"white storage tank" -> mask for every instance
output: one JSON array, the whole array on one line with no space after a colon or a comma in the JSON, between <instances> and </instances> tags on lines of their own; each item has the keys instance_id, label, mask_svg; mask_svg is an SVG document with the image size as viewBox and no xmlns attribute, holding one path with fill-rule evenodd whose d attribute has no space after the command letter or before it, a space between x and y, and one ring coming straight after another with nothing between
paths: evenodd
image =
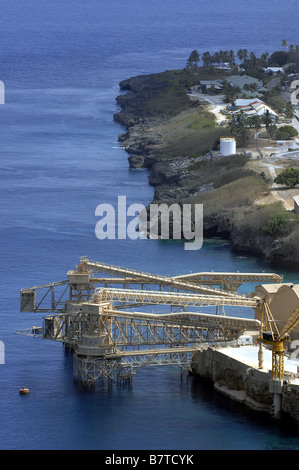
<instances>
[{"instance_id":1,"label":"white storage tank","mask_svg":"<svg viewBox=\"0 0 299 470\"><path fill-rule=\"evenodd\" d=\"M225 156L232 155L236 154L236 142L235 138L231 137L224 137L220 138L220 152L222 156Z\"/></svg>"}]
</instances>

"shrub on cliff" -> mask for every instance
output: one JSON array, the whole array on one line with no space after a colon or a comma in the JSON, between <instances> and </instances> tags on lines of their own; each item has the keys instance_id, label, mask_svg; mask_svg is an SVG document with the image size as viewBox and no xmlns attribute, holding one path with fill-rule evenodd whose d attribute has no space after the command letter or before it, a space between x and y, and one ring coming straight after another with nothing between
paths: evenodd
<instances>
[{"instance_id":1,"label":"shrub on cliff","mask_svg":"<svg viewBox=\"0 0 299 470\"><path fill-rule=\"evenodd\" d=\"M249 212L245 214L241 214L236 221L236 225L239 231L254 231L257 235L272 236L274 237L279 236L287 236L299 225L299 219L297 215L293 213L287 212L281 202L266 205L256 206Z\"/></svg>"},{"instance_id":2,"label":"shrub on cliff","mask_svg":"<svg viewBox=\"0 0 299 470\"><path fill-rule=\"evenodd\" d=\"M286 169L279 174L274 180L275 183L285 185L290 188L294 188L298 183L299 185L299 169L290 167Z\"/></svg>"},{"instance_id":3,"label":"shrub on cliff","mask_svg":"<svg viewBox=\"0 0 299 470\"><path fill-rule=\"evenodd\" d=\"M270 234L271 235L277 235L283 233L285 226L287 217L286 212L281 212L277 214L275 214L271 217L269 219L267 223L263 229L263 231Z\"/></svg>"},{"instance_id":4,"label":"shrub on cliff","mask_svg":"<svg viewBox=\"0 0 299 470\"><path fill-rule=\"evenodd\" d=\"M284 243L285 250L286 256L286 258L288 254L290 258L291 259L295 262L299 260L299 226L293 230L289 236L285 238Z\"/></svg>"},{"instance_id":5,"label":"shrub on cliff","mask_svg":"<svg viewBox=\"0 0 299 470\"><path fill-rule=\"evenodd\" d=\"M265 189L267 185L256 175L251 174L233 181L232 181L217 188L212 191L201 193L191 201L195 203L203 204L204 217L211 217L209 216L221 217L226 211L230 212L232 217L234 217L234 210L239 212L240 208L250 206Z\"/></svg>"}]
</instances>

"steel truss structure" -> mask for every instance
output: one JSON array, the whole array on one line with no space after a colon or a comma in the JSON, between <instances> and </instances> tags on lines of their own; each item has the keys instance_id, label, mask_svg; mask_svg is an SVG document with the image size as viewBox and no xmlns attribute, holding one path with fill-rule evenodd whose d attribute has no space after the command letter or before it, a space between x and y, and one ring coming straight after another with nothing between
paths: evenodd
<instances>
[{"instance_id":1,"label":"steel truss structure","mask_svg":"<svg viewBox=\"0 0 299 470\"><path fill-rule=\"evenodd\" d=\"M283 278L274 273L196 273L170 277L147 273L140 271L88 260L88 257L81 257L78 266L73 270L68 272L68 280L54 282L27 288L21 290L21 312L40 312L44 313L57 312L64 312L68 301L82 302L90 300L94 292L95 286L110 287L117 285L123 289L130 289L138 287L142 290L150 290L154 288L160 291L175 292L190 292L221 297L247 298L243 295L239 295L234 292L243 282L281 282ZM95 277L97 272L101 272L115 277ZM207 285L221 287L225 289L203 287Z\"/></svg>"},{"instance_id":2,"label":"steel truss structure","mask_svg":"<svg viewBox=\"0 0 299 470\"><path fill-rule=\"evenodd\" d=\"M227 305L231 306L256 308L259 301L249 296L237 294L231 291L242 282L255 280L281 282L282 278L274 274L210 273L197 273L171 277L163 276L91 261L82 256L77 267L68 273L68 280L27 288L21 290L21 311L31 311L51 314L44 317L42 327L33 327L27 332L16 332L62 342L74 350L74 379L86 384L94 384L99 379L120 380L131 380L133 376L141 367L174 364L178 365L184 370L188 369L192 355L204 343L212 343L234 340L246 330L258 330L260 324L257 320L221 315L206 314L194 312L168 313L164 314L140 312L135 309L142 306L162 305L186 310L206 306L222 307ZM223 290L215 287L231 285L229 290ZM109 276L97 277L99 272L105 273ZM135 311L127 311L133 307Z\"/></svg>"},{"instance_id":3,"label":"steel truss structure","mask_svg":"<svg viewBox=\"0 0 299 470\"><path fill-rule=\"evenodd\" d=\"M99 358L95 357L91 358L84 356L74 355L74 367L73 372L74 380L80 382L86 386L94 385L98 379L107 379L111 381L131 381L134 375L143 367L172 365L179 366L182 372L188 372L193 354L198 348L193 347L187 348L169 348L167 349L135 351L112 356L107 355Z\"/></svg>"},{"instance_id":4,"label":"steel truss structure","mask_svg":"<svg viewBox=\"0 0 299 470\"><path fill-rule=\"evenodd\" d=\"M218 316L211 314L198 314L190 313L164 314L160 315L137 312L131 312L103 309L102 313L93 318L84 311L77 313L70 313L48 316L43 319L43 334L44 338L56 341L62 341L73 347L79 342L82 335L106 335L109 340L109 347L120 347L152 345L170 345L203 342L223 341L235 338L243 331L258 328L260 324L258 320L226 316Z\"/></svg>"},{"instance_id":5,"label":"steel truss structure","mask_svg":"<svg viewBox=\"0 0 299 470\"><path fill-rule=\"evenodd\" d=\"M257 307L257 300L245 297L230 296L226 297L207 295L202 295L183 293L171 293L148 291L133 290L131 289L124 290L109 288L95 289L94 300L97 302L118 301L120 308L130 304L134 305L139 304L167 304L175 306L198 306L225 305L235 306L250 307L254 308Z\"/></svg>"},{"instance_id":6,"label":"steel truss structure","mask_svg":"<svg viewBox=\"0 0 299 470\"><path fill-rule=\"evenodd\" d=\"M235 339L246 330L259 330L259 322L255 320L225 316L218 316L211 314L188 313L152 314L141 312L128 312L111 309L111 304L83 303L80 307L80 312L55 315L45 317L43 324L43 337L56 341L61 341L74 349L74 380L80 380L84 384L94 384L98 378L131 380L133 376L141 367L157 365L176 364L187 371L193 353L203 344L229 341ZM88 313L88 307L98 307L99 314Z\"/></svg>"}]
</instances>

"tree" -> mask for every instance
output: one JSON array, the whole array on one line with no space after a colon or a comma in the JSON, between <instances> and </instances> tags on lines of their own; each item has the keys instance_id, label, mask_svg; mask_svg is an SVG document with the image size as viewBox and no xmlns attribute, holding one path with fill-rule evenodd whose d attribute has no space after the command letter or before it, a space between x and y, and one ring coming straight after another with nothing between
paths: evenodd
<instances>
[{"instance_id":1,"label":"tree","mask_svg":"<svg viewBox=\"0 0 299 470\"><path fill-rule=\"evenodd\" d=\"M236 135L240 140L241 145L246 145L248 140L250 136L250 131L248 126L247 125L247 120L243 111L241 111L237 114L232 116L229 125L232 134Z\"/></svg>"},{"instance_id":2,"label":"tree","mask_svg":"<svg viewBox=\"0 0 299 470\"><path fill-rule=\"evenodd\" d=\"M237 97L241 92L241 88L237 86L231 86L226 80L224 83L222 92L224 93L226 102L234 102Z\"/></svg>"},{"instance_id":3,"label":"tree","mask_svg":"<svg viewBox=\"0 0 299 470\"><path fill-rule=\"evenodd\" d=\"M244 59L243 49L239 49L237 52L237 55L241 63Z\"/></svg>"},{"instance_id":4,"label":"tree","mask_svg":"<svg viewBox=\"0 0 299 470\"><path fill-rule=\"evenodd\" d=\"M269 140L270 135L269 132L269 128L272 123L272 117L268 109L267 109L264 114L262 118L263 125L264 124L265 124L268 136L268 142Z\"/></svg>"},{"instance_id":5,"label":"tree","mask_svg":"<svg viewBox=\"0 0 299 470\"><path fill-rule=\"evenodd\" d=\"M253 52L251 52L249 58L250 56L250 62L252 67L255 67L256 66L256 62L257 58L255 53Z\"/></svg>"},{"instance_id":6,"label":"tree","mask_svg":"<svg viewBox=\"0 0 299 470\"><path fill-rule=\"evenodd\" d=\"M285 111L284 109L285 117L288 119L292 119L294 116L294 108L291 102L287 102L287 104L285 106Z\"/></svg>"},{"instance_id":7,"label":"tree","mask_svg":"<svg viewBox=\"0 0 299 470\"><path fill-rule=\"evenodd\" d=\"M297 136L298 135L298 131L292 126L288 125L284 125L279 127L276 132L276 138L279 140L287 140Z\"/></svg>"},{"instance_id":8,"label":"tree","mask_svg":"<svg viewBox=\"0 0 299 470\"><path fill-rule=\"evenodd\" d=\"M289 57L289 55L287 51L277 51L273 53L272 53L269 59L270 64L273 66L277 66L281 67L286 64L287 64Z\"/></svg>"},{"instance_id":9,"label":"tree","mask_svg":"<svg viewBox=\"0 0 299 470\"><path fill-rule=\"evenodd\" d=\"M239 57L240 62L246 61L248 58L248 53L247 49L239 49L237 53L238 59Z\"/></svg>"},{"instance_id":10,"label":"tree","mask_svg":"<svg viewBox=\"0 0 299 470\"><path fill-rule=\"evenodd\" d=\"M257 83L252 83L248 84L249 83L245 84L244 83L243 89L249 91L256 92L258 90L258 86Z\"/></svg>"},{"instance_id":11,"label":"tree","mask_svg":"<svg viewBox=\"0 0 299 470\"><path fill-rule=\"evenodd\" d=\"M284 39L282 42L282 46L285 50L287 47L287 41Z\"/></svg>"},{"instance_id":12,"label":"tree","mask_svg":"<svg viewBox=\"0 0 299 470\"><path fill-rule=\"evenodd\" d=\"M294 188L298 183L299 185L299 169L290 167L281 172L274 180L275 183L280 184L286 185L289 188Z\"/></svg>"},{"instance_id":13,"label":"tree","mask_svg":"<svg viewBox=\"0 0 299 470\"><path fill-rule=\"evenodd\" d=\"M233 66L235 65L235 55L233 50L230 50L228 53L228 61L232 67Z\"/></svg>"},{"instance_id":14,"label":"tree","mask_svg":"<svg viewBox=\"0 0 299 470\"><path fill-rule=\"evenodd\" d=\"M247 49L243 49L243 55L244 61L248 60L248 50Z\"/></svg>"},{"instance_id":15,"label":"tree","mask_svg":"<svg viewBox=\"0 0 299 470\"><path fill-rule=\"evenodd\" d=\"M187 61L186 68L189 69L189 68L196 69L200 60L200 56L197 50L193 50L190 55Z\"/></svg>"},{"instance_id":16,"label":"tree","mask_svg":"<svg viewBox=\"0 0 299 470\"><path fill-rule=\"evenodd\" d=\"M265 66L268 64L269 57L269 53L268 52L264 52L263 55L262 53L260 58L264 67Z\"/></svg>"},{"instance_id":17,"label":"tree","mask_svg":"<svg viewBox=\"0 0 299 470\"><path fill-rule=\"evenodd\" d=\"M257 115L249 116L246 121L250 128L255 128L256 130L257 131L261 126L262 121L259 115L255 114Z\"/></svg>"},{"instance_id":18,"label":"tree","mask_svg":"<svg viewBox=\"0 0 299 470\"><path fill-rule=\"evenodd\" d=\"M210 53L208 51L202 54L202 60L204 64L204 65L206 68L210 65L212 61L212 57Z\"/></svg>"}]
</instances>

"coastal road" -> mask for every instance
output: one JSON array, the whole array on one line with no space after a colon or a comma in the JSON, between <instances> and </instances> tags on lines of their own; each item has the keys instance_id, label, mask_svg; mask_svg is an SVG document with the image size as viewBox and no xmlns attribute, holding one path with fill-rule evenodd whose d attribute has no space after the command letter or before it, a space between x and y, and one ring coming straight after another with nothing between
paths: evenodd
<instances>
[{"instance_id":1,"label":"coastal road","mask_svg":"<svg viewBox=\"0 0 299 470\"><path fill-rule=\"evenodd\" d=\"M198 87L193 87L191 88L192 92L193 93L189 94L190 99L196 99L204 101L207 101L211 106L209 110L215 114L218 123L225 121L228 118L220 112L222 110L226 108L228 103L224 103L224 99L225 95L221 94L217 95L208 95L201 92L196 88Z\"/></svg>"},{"instance_id":2,"label":"coastal road","mask_svg":"<svg viewBox=\"0 0 299 470\"><path fill-rule=\"evenodd\" d=\"M267 87L270 90L274 88L280 84L280 77L275 77L277 78L274 78L268 82Z\"/></svg>"},{"instance_id":3,"label":"coastal road","mask_svg":"<svg viewBox=\"0 0 299 470\"><path fill-rule=\"evenodd\" d=\"M295 109L295 115L292 120L292 123L291 123L295 128L298 132L298 136L299 134L299 112L298 105Z\"/></svg>"}]
</instances>

